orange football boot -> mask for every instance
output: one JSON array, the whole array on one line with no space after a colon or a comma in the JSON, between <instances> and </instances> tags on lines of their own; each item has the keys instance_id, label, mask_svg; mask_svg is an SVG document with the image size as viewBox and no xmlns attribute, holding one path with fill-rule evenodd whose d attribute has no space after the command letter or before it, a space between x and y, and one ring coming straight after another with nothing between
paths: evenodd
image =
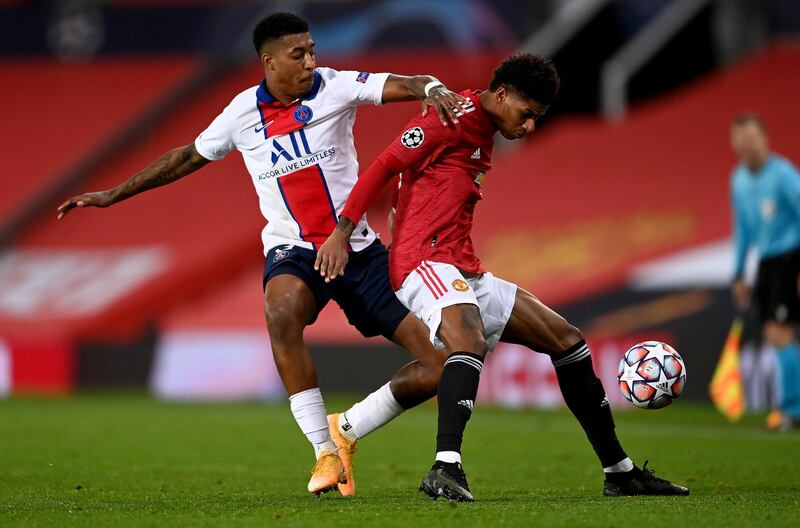
<instances>
[{"instance_id":1,"label":"orange football boot","mask_svg":"<svg viewBox=\"0 0 800 528\"><path fill-rule=\"evenodd\" d=\"M339 483L345 483L347 478L341 458L336 454L332 452L323 452L317 461L312 472L312 476L308 484L308 491L313 494L318 495L336 488Z\"/></svg>"},{"instance_id":2,"label":"orange football boot","mask_svg":"<svg viewBox=\"0 0 800 528\"><path fill-rule=\"evenodd\" d=\"M355 493L355 482L353 472L353 465L352 458L357 450L357 442L351 442L342 435L338 428L338 424L340 413L328 415L329 428L332 439L339 451L339 456L342 462L346 476L346 482L338 484L338 489L342 496L353 496Z\"/></svg>"}]
</instances>

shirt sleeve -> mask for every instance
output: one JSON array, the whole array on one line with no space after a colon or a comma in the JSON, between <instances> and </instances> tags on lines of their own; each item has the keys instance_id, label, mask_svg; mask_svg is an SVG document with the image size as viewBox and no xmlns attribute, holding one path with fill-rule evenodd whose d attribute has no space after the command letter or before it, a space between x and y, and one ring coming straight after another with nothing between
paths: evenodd
<instances>
[{"instance_id":1,"label":"shirt sleeve","mask_svg":"<svg viewBox=\"0 0 800 528\"><path fill-rule=\"evenodd\" d=\"M226 156L235 146L232 135L232 115L231 105L228 105L195 140L195 147L200 154L205 158L212 161L220 160Z\"/></svg>"},{"instance_id":2,"label":"shirt sleeve","mask_svg":"<svg viewBox=\"0 0 800 528\"><path fill-rule=\"evenodd\" d=\"M781 184L781 190L791 210L796 221L800 222L800 174L797 169L792 164L787 161L785 164L785 169L782 173Z\"/></svg>"},{"instance_id":3,"label":"shirt sleeve","mask_svg":"<svg viewBox=\"0 0 800 528\"><path fill-rule=\"evenodd\" d=\"M344 71L328 70L332 76L326 81L333 87L337 94L344 104L353 106L365 104L381 105L382 103L384 86L389 76L389 73L376 73L352 71Z\"/></svg>"},{"instance_id":4,"label":"shirt sleeve","mask_svg":"<svg viewBox=\"0 0 800 528\"><path fill-rule=\"evenodd\" d=\"M360 176L348 197L340 216L350 219L353 223L357 224L383 188L397 173L397 167L396 160L384 153L375 160Z\"/></svg>"},{"instance_id":5,"label":"shirt sleeve","mask_svg":"<svg viewBox=\"0 0 800 528\"><path fill-rule=\"evenodd\" d=\"M414 118L396 140L392 142L368 169L362 173L350 194L341 214L355 223L358 222L386 184L396 175L407 170L419 171L433 160L458 137L458 130L453 127L443 127L434 112L424 118L420 116Z\"/></svg>"},{"instance_id":6,"label":"shirt sleeve","mask_svg":"<svg viewBox=\"0 0 800 528\"><path fill-rule=\"evenodd\" d=\"M741 198L736 191L733 182L731 185L731 203L733 215L734 276L734 278L738 278L743 277L746 258L750 243L750 237L744 213L744 206L741 202Z\"/></svg>"}]
</instances>

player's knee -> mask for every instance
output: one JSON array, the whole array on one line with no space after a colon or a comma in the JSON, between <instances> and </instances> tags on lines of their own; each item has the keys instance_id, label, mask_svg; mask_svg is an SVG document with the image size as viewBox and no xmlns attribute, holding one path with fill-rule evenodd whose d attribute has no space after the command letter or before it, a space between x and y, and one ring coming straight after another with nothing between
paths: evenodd
<instances>
[{"instance_id":1,"label":"player's knee","mask_svg":"<svg viewBox=\"0 0 800 528\"><path fill-rule=\"evenodd\" d=\"M557 330L555 334L557 341L557 348L559 353L562 353L570 349L580 342L584 340L584 336L580 330L565 320L563 320L563 324Z\"/></svg>"},{"instance_id":2,"label":"player's knee","mask_svg":"<svg viewBox=\"0 0 800 528\"><path fill-rule=\"evenodd\" d=\"M302 334L305 323L302 315L304 311L298 300L289 295L281 295L268 298L265 303L265 314L268 330L270 337L273 341L282 342L290 341L296 339L302 339Z\"/></svg>"},{"instance_id":3,"label":"player's knee","mask_svg":"<svg viewBox=\"0 0 800 528\"><path fill-rule=\"evenodd\" d=\"M443 363L432 366L428 366L418 374L418 381L420 392L431 395L432 396L436 394L441 376L443 365Z\"/></svg>"},{"instance_id":4,"label":"player's knee","mask_svg":"<svg viewBox=\"0 0 800 528\"><path fill-rule=\"evenodd\" d=\"M484 334L484 330L479 311L471 307L460 310L457 316L443 317L438 332L439 337L446 346L450 352L460 351L473 353L484 357L488 351L488 346Z\"/></svg>"}]
</instances>

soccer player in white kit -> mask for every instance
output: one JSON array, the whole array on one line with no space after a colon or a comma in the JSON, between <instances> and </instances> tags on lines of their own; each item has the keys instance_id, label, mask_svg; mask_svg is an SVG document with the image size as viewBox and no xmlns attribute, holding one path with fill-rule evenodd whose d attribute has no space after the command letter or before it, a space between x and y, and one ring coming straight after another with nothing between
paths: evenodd
<instances>
[{"instance_id":1,"label":"soccer player in white kit","mask_svg":"<svg viewBox=\"0 0 800 528\"><path fill-rule=\"evenodd\" d=\"M109 190L73 196L58 208L60 219L75 207L106 207L151 188L171 183L236 149L241 152L267 222L262 234L266 260L264 273L265 313L275 362L290 398L291 410L299 426L314 447L317 461L307 490L316 494L338 487L344 496L354 494L354 483L347 460L344 464L329 431L328 419L312 359L302 337L305 325L312 324L330 298L339 303L350 321L365 336L383 335L411 352L418 359L399 370L391 381L370 395L348 415L361 438L413 406L435 395L443 362L427 338L427 328L395 298L388 279L387 252L362 216L348 245L353 256L341 279L330 285L313 269L317 248L332 233L347 197L358 177L358 168L352 130L358 105L422 99L436 111L443 126L457 119L456 112L464 98L447 90L442 83L430 76L407 76L316 68L314 44L306 21L290 13L276 13L259 22L252 36L266 76L259 84L240 93L193 143L170 151L119 186Z\"/></svg>"}]
</instances>

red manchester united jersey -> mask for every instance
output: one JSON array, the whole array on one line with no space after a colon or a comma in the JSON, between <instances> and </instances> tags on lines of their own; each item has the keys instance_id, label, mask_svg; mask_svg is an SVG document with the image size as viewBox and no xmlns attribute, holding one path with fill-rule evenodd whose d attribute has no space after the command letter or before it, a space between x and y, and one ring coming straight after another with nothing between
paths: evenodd
<instances>
[{"instance_id":1,"label":"red manchester united jersey","mask_svg":"<svg viewBox=\"0 0 800 528\"><path fill-rule=\"evenodd\" d=\"M424 260L451 264L468 273L482 273L481 263L475 253L470 236L475 206L481 198L481 187L485 173L489 171L495 128L483 109L477 92L469 90L461 93L469 99L463 106L458 125L443 126L435 112L412 119L400 135L359 179L341 215L356 219L392 175L401 172L400 188L397 203L390 259L390 273L393 289L399 289L406 277Z\"/></svg>"}]
</instances>

